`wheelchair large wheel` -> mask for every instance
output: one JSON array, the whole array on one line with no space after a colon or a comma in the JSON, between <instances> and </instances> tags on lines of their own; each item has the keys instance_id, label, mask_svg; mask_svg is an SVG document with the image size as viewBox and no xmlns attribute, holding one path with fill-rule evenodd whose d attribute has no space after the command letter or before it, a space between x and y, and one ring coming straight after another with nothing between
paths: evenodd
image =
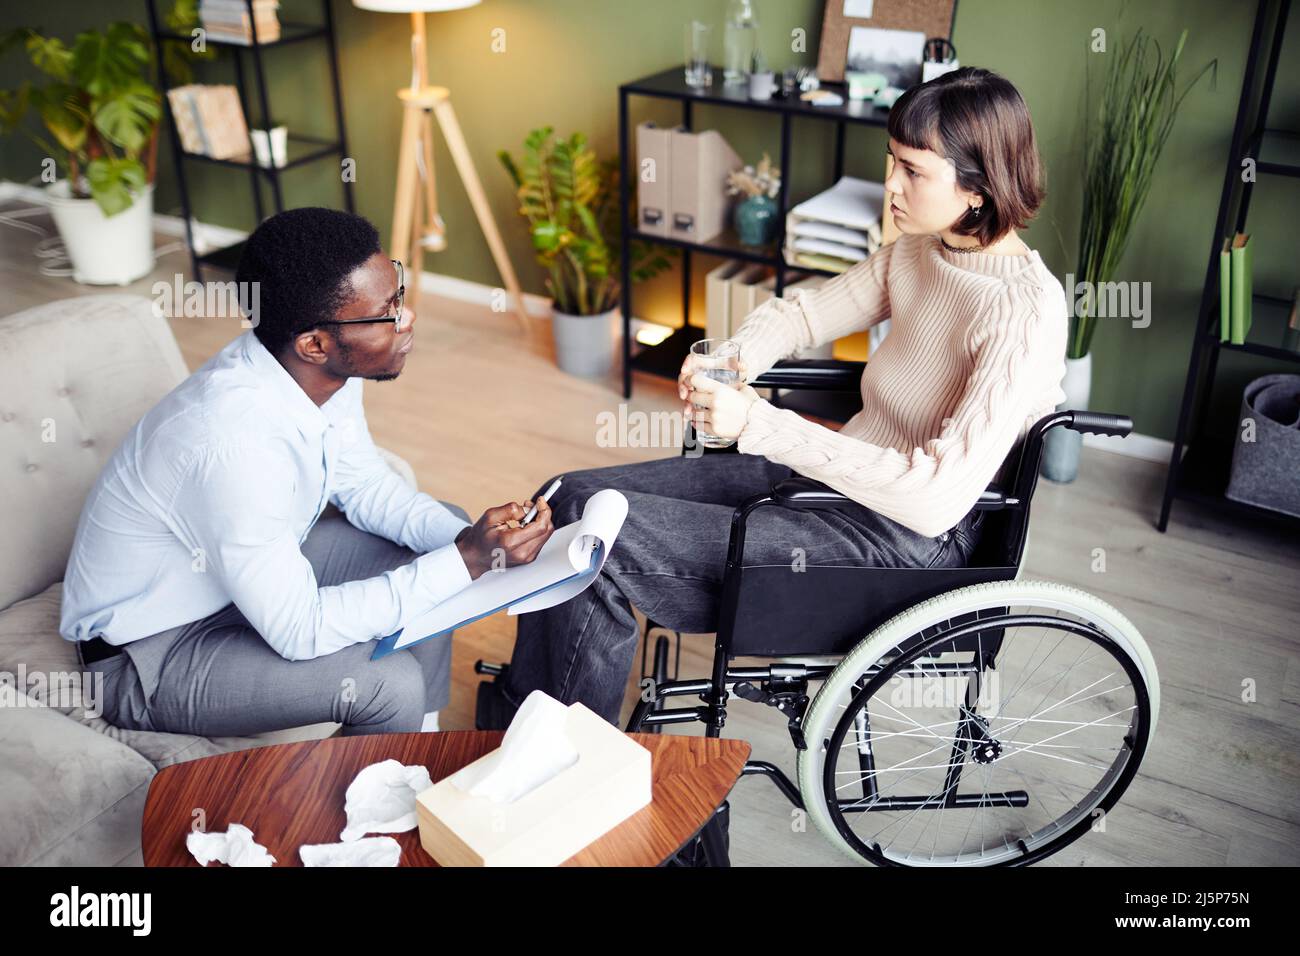
<instances>
[{"instance_id":1,"label":"wheelchair large wheel","mask_svg":"<svg viewBox=\"0 0 1300 956\"><path fill-rule=\"evenodd\" d=\"M802 722L808 748L799 752L798 779L805 808L825 837L855 858L883 865L1011 865L1035 863L1103 822L1133 777L1157 723L1159 699L1157 667L1141 635L1123 615L1100 599L1074 588L1044 582L1006 581L975 585L940 595L892 618L857 645L828 677Z\"/></svg>"}]
</instances>

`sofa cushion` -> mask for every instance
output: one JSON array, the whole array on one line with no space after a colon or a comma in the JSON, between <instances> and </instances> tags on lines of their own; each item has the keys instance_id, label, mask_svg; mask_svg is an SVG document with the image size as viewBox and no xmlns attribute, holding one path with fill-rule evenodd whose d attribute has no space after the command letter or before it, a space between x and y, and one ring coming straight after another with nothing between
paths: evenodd
<instances>
[{"instance_id":1,"label":"sofa cushion","mask_svg":"<svg viewBox=\"0 0 1300 956\"><path fill-rule=\"evenodd\" d=\"M270 744L327 737L341 725L334 723L321 723L248 737L206 737L194 735L136 730L116 727L99 715L98 699L99 688L93 671L82 669L74 645L57 634L62 584L57 582L39 594L0 611L0 683L12 684L47 707L141 754L157 768L205 756Z\"/></svg>"},{"instance_id":2,"label":"sofa cushion","mask_svg":"<svg viewBox=\"0 0 1300 956\"><path fill-rule=\"evenodd\" d=\"M0 612L0 669L21 685L21 689L42 703L66 715L80 717L93 689L86 680L74 645L58 634L62 583L56 582L34 596L16 603Z\"/></svg>"},{"instance_id":3,"label":"sofa cushion","mask_svg":"<svg viewBox=\"0 0 1300 956\"><path fill-rule=\"evenodd\" d=\"M114 865L138 848L143 808L149 784L156 771L153 765L136 751L64 716L26 695L0 710L0 791L4 801L5 825L0 828L0 865Z\"/></svg>"},{"instance_id":4,"label":"sofa cushion","mask_svg":"<svg viewBox=\"0 0 1300 956\"><path fill-rule=\"evenodd\" d=\"M105 464L131 427L188 373L166 319L154 314L151 299L142 295L117 293L79 296L30 308L0 320L0 459L0 499L3 503L6 546L0 550L0 608L36 593L63 577L82 503Z\"/></svg>"}]
</instances>

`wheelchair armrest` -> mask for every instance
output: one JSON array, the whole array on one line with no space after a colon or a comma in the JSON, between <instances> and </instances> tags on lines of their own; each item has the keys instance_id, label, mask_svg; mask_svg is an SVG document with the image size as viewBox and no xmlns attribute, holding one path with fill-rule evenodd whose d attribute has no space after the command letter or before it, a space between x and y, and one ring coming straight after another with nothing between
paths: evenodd
<instances>
[{"instance_id":1,"label":"wheelchair armrest","mask_svg":"<svg viewBox=\"0 0 1300 956\"><path fill-rule=\"evenodd\" d=\"M987 511L1019 506L1021 502L1019 498L1007 495L1000 489L991 484L981 495L974 506L974 510Z\"/></svg>"},{"instance_id":2,"label":"wheelchair armrest","mask_svg":"<svg viewBox=\"0 0 1300 956\"><path fill-rule=\"evenodd\" d=\"M775 484L771 490L771 494L777 503L787 507L807 509L843 507L847 505L865 506L813 479L802 476L794 476ZM977 510L999 510L1020 505L1020 500L1013 496L1008 496L996 486L990 486L981 495L974 507Z\"/></svg>"},{"instance_id":3,"label":"wheelchair armrest","mask_svg":"<svg viewBox=\"0 0 1300 956\"><path fill-rule=\"evenodd\" d=\"M849 506L864 507L850 498L813 479L802 476L793 476L775 484L770 492L775 502L783 506L800 509L832 508Z\"/></svg>"},{"instance_id":4,"label":"wheelchair armrest","mask_svg":"<svg viewBox=\"0 0 1300 956\"><path fill-rule=\"evenodd\" d=\"M760 388L768 387L851 392L859 391L866 363L856 361L817 359L804 359L779 362L750 383L753 387Z\"/></svg>"}]
</instances>

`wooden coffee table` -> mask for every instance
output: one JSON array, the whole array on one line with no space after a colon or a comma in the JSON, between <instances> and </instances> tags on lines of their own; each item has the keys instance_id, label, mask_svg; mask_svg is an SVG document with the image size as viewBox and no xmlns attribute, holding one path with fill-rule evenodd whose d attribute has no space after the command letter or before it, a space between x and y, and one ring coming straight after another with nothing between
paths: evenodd
<instances>
[{"instance_id":1,"label":"wooden coffee table","mask_svg":"<svg viewBox=\"0 0 1300 956\"><path fill-rule=\"evenodd\" d=\"M143 814L142 847L145 866L198 866L185 844L198 808L204 810L205 830L221 832L232 823L244 824L276 860L275 866L302 866L298 848L305 844L336 843L345 824L345 790L363 767L392 757L405 765L425 765L434 784L499 746L505 731L451 731L351 736L269 746L208 757L166 767L152 780ZM666 862L708 823L737 780L752 748L743 740L674 735L631 734L652 753L652 802L563 864L567 866L654 866ZM420 845L418 827L392 835L402 847L401 866L438 866Z\"/></svg>"}]
</instances>

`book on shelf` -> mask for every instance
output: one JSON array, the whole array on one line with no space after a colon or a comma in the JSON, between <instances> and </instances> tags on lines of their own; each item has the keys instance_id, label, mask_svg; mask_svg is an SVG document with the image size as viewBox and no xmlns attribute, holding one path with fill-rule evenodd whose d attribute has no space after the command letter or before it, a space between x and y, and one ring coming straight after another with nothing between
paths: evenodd
<instances>
[{"instance_id":1,"label":"book on shelf","mask_svg":"<svg viewBox=\"0 0 1300 956\"><path fill-rule=\"evenodd\" d=\"M250 19L247 5L241 0L201 0L198 10L200 21L209 38L237 44L252 45L254 24L259 44L280 40L281 30L277 12L279 5L278 0L253 0L253 14Z\"/></svg>"},{"instance_id":2,"label":"book on shelf","mask_svg":"<svg viewBox=\"0 0 1300 956\"><path fill-rule=\"evenodd\" d=\"M232 159L251 155L251 141L236 87L229 85L188 84L168 90L168 98L182 148L187 152L219 159Z\"/></svg>"},{"instance_id":3,"label":"book on shelf","mask_svg":"<svg viewBox=\"0 0 1300 956\"><path fill-rule=\"evenodd\" d=\"M1219 274L1220 311L1219 315L1220 325L1220 342L1229 342L1231 335L1231 257L1232 237L1225 237L1222 243L1219 260L1220 267Z\"/></svg>"},{"instance_id":4,"label":"book on shelf","mask_svg":"<svg viewBox=\"0 0 1300 956\"><path fill-rule=\"evenodd\" d=\"M1252 264L1253 254L1249 234L1237 233L1232 240L1230 256L1230 343L1240 345L1244 343L1252 322Z\"/></svg>"}]
</instances>

